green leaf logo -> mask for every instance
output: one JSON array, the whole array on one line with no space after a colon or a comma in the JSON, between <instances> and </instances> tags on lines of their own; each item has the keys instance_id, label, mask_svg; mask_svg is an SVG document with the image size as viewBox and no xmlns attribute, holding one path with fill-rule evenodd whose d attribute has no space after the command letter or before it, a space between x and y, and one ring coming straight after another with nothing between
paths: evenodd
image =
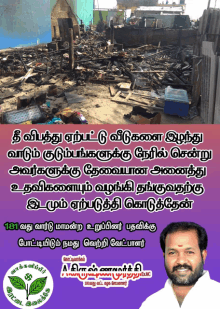
<instances>
[{"instance_id":1,"label":"green leaf logo","mask_svg":"<svg viewBox=\"0 0 220 309\"><path fill-rule=\"evenodd\" d=\"M30 285L29 294L28 291L28 284L26 288L25 283L21 278L15 276L13 277L9 277L11 284L17 289L22 290L26 290L26 299L28 300L29 295L35 295L41 292L44 288L46 284L47 277L43 278L39 278L32 282L31 287Z\"/></svg>"},{"instance_id":2,"label":"green leaf logo","mask_svg":"<svg viewBox=\"0 0 220 309\"><path fill-rule=\"evenodd\" d=\"M15 264L8 270L4 276L3 285L3 291L6 297L10 303L17 307L25 309L29 306L29 309L32 309L40 307L49 300L53 291L53 279L48 269L43 265L35 261L28 260L26 261L21 261ZM0 309L3 309L0 302Z\"/></svg>"},{"instance_id":3,"label":"green leaf logo","mask_svg":"<svg viewBox=\"0 0 220 309\"><path fill-rule=\"evenodd\" d=\"M39 278L37 279L33 282L32 283L30 287L29 294L30 295L35 295L41 292L44 288L46 284L47 277L43 278Z\"/></svg>"},{"instance_id":4,"label":"green leaf logo","mask_svg":"<svg viewBox=\"0 0 220 309\"><path fill-rule=\"evenodd\" d=\"M20 278L15 276L10 276L9 278L11 283L16 289L23 290L23 289L26 290L25 282Z\"/></svg>"}]
</instances>

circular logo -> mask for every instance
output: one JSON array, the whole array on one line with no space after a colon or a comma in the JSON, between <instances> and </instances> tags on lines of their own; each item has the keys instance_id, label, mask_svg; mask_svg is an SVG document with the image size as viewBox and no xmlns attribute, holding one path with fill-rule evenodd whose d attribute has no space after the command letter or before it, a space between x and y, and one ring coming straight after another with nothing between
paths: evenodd
<instances>
[{"instance_id":1,"label":"circular logo","mask_svg":"<svg viewBox=\"0 0 220 309\"><path fill-rule=\"evenodd\" d=\"M15 306L19 308L24 308L28 307L37 308L45 304L49 299L53 291L53 280L51 275L47 268L41 264L33 261L23 261L12 266L7 272L4 278L3 284L3 288L6 298Z\"/></svg>"}]
</instances>

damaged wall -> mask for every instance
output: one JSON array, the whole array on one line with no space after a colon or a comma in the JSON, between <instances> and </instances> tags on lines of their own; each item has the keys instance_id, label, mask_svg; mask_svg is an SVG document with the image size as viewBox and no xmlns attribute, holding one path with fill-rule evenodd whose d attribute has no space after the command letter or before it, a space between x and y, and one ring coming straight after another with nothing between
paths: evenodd
<instances>
[{"instance_id":1,"label":"damaged wall","mask_svg":"<svg viewBox=\"0 0 220 309\"><path fill-rule=\"evenodd\" d=\"M161 42L161 46L170 45L178 45L179 43L180 34L179 30L171 29L159 29L141 28L125 27L120 28L115 28L114 37L117 43L124 44L124 46L140 46L146 44L158 45L159 42ZM182 36L181 45L194 45L197 34L197 30L188 30L182 29ZM106 34L108 39L110 39L110 29L107 29Z\"/></svg>"},{"instance_id":2,"label":"damaged wall","mask_svg":"<svg viewBox=\"0 0 220 309\"><path fill-rule=\"evenodd\" d=\"M72 28L73 25L74 35L74 40L78 34L79 36L79 27L78 23L77 18L74 13L75 9L75 7L71 1L70 3L66 0L51 0L52 9L51 14L52 37L53 39L62 37L62 35L60 32L59 23L58 19L66 19L68 18L72 20L72 25L68 27ZM67 38L61 38L64 40ZM55 4L52 3L56 2L55 3ZM66 29L63 30L66 31Z\"/></svg>"},{"instance_id":3,"label":"damaged wall","mask_svg":"<svg viewBox=\"0 0 220 309\"><path fill-rule=\"evenodd\" d=\"M41 43L45 43L51 41L51 30L50 7L50 0L1 0L0 9L0 49L12 47L31 45L37 44L37 39Z\"/></svg>"},{"instance_id":4,"label":"damaged wall","mask_svg":"<svg viewBox=\"0 0 220 309\"><path fill-rule=\"evenodd\" d=\"M60 17L59 14L60 13L64 16L64 15L71 14L73 16L72 14L74 14L74 18L76 17L79 24L81 19L86 26L93 22L93 0L50 0L51 4L51 16L54 16L53 11L55 7L55 6L60 9L57 10L58 13L56 17L63 18L65 18L66 17ZM53 32L53 25L52 27L52 34ZM76 24L76 21L73 23Z\"/></svg>"}]
</instances>

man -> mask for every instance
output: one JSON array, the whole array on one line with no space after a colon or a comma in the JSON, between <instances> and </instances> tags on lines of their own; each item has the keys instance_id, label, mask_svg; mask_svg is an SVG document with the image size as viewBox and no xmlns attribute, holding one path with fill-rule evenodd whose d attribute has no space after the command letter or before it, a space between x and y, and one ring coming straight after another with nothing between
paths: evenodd
<instances>
[{"instance_id":1,"label":"man","mask_svg":"<svg viewBox=\"0 0 220 309\"><path fill-rule=\"evenodd\" d=\"M165 265L165 269L169 278L166 283L164 288L147 298L140 308L143 309L177 309L181 307L181 309L220 309L220 283L210 279L209 272L202 269L207 256L207 247L208 239L206 231L200 225L190 222L176 222L168 225L162 232L160 236L160 243L163 253Z\"/></svg>"}]
</instances>

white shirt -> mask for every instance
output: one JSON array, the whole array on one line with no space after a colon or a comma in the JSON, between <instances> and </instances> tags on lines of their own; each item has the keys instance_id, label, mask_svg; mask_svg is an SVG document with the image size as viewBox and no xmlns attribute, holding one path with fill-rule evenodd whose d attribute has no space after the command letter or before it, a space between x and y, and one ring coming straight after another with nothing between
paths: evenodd
<instances>
[{"instance_id":1,"label":"white shirt","mask_svg":"<svg viewBox=\"0 0 220 309\"><path fill-rule=\"evenodd\" d=\"M203 275L190 290L184 299L184 300L180 308L172 287L172 283L170 279L166 280L165 287L149 297L144 301L140 309L180 309L178 308L185 309L220 309L220 283L210 279L209 271L204 271Z\"/></svg>"}]
</instances>

